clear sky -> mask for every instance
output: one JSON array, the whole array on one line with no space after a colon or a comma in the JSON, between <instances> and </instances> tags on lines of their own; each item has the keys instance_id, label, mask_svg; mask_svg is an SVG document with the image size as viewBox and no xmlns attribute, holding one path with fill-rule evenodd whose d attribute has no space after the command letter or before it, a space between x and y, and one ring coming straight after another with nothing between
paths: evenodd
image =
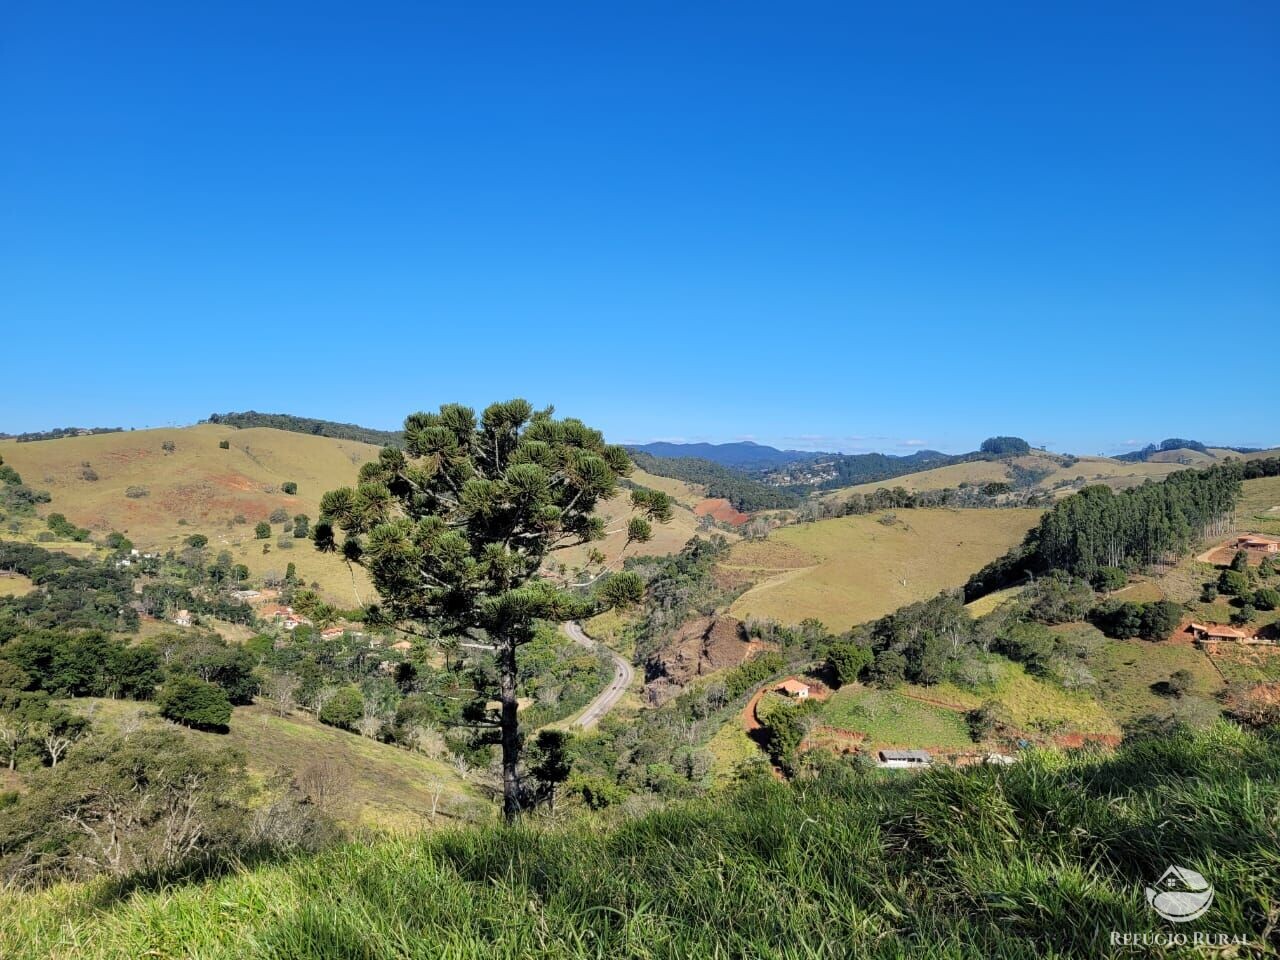
<instances>
[{"instance_id":1,"label":"clear sky","mask_svg":"<svg viewBox=\"0 0 1280 960\"><path fill-rule=\"evenodd\" d=\"M391 428L410 410L520 396L587 419L617 441L755 439L784 446L850 450L970 449L993 432L1084 454L1180 435L1217 443L1280 444L1280 6L1274 3L587 3L125 3L5 3L0 20L0 429L186 423L229 408L283 411Z\"/></svg>"}]
</instances>

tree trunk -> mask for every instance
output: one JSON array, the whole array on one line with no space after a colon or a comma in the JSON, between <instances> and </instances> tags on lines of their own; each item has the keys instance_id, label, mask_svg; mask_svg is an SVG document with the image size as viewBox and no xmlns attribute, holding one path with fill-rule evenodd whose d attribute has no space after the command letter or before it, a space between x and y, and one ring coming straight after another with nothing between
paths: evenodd
<instances>
[{"instance_id":1,"label":"tree trunk","mask_svg":"<svg viewBox=\"0 0 1280 960\"><path fill-rule=\"evenodd\" d=\"M518 773L520 746L518 722L516 642L514 637L501 638L498 644L498 660L500 679L502 769L503 775L503 816L509 823L517 819L521 811L521 791Z\"/></svg>"}]
</instances>

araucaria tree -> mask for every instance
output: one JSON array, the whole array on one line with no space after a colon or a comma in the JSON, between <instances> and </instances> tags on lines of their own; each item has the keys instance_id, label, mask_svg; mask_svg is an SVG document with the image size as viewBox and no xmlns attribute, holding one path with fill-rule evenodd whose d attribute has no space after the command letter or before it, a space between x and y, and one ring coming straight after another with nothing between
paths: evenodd
<instances>
[{"instance_id":1,"label":"araucaria tree","mask_svg":"<svg viewBox=\"0 0 1280 960\"><path fill-rule=\"evenodd\" d=\"M501 746L505 817L515 819L529 799L521 780L519 763L522 743L517 714L517 648L532 639L537 620L564 621L590 612L602 602L582 591L609 571L604 557L592 549L594 565L576 584L551 574L549 561L557 551L603 539L609 531L594 507L617 493L619 478L631 470L625 449L605 443L601 433L574 419L554 419L552 409L537 412L523 399L490 405L478 421L473 410L459 405L443 405L438 413L415 413L405 420L404 449L385 447L377 460L361 467L358 485L325 493L313 535L321 551L340 551L348 561L365 566L383 601L376 615L405 629L431 636L464 637L493 647L498 677L499 714L494 721ZM671 499L660 492L637 489L631 493L632 515L626 523L622 548L652 538L652 522L670 519ZM609 597L633 595L615 583ZM639 579L627 572L611 577Z\"/></svg>"}]
</instances>

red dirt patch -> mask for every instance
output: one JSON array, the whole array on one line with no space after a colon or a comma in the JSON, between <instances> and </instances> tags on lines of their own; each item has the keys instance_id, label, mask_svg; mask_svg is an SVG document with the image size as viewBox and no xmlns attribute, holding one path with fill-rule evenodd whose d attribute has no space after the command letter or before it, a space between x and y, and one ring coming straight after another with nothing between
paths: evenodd
<instances>
[{"instance_id":1,"label":"red dirt patch","mask_svg":"<svg viewBox=\"0 0 1280 960\"><path fill-rule=\"evenodd\" d=\"M694 507L693 511L696 516L710 515L714 520L737 526L741 526L750 520L750 515L737 511L726 498L710 498L701 501Z\"/></svg>"},{"instance_id":2,"label":"red dirt patch","mask_svg":"<svg viewBox=\"0 0 1280 960\"><path fill-rule=\"evenodd\" d=\"M667 678L670 682L682 686L699 676L703 676L724 668L737 666L769 646L749 639L742 622L733 617L700 617L686 622L669 643L651 657L649 664L651 675Z\"/></svg>"}]
</instances>

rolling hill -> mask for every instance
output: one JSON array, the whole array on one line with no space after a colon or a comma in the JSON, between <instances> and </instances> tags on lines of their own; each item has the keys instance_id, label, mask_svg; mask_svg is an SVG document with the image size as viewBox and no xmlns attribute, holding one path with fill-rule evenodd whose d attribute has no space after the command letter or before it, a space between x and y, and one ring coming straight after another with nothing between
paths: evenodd
<instances>
[{"instance_id":1,"label":"rolling hill","mask_svg":"<svg viewBox=\"0 0 1280 960\"><path fill-rule=\"evenodd\" d=\"M316 583L327 598L347 608L367 600L373 589L361 568L349 568L335 555L317 553L306 540L281 539L281 524L274 524L270 539L257 540L253 528L279 508L291 517L302 512L315 522L323 492L355 482L360 465L376 457L380 447L354 440L270 427L237 427L222 423L206 423L190 427L104 433L30 442L0 441L0 457L21 474L28 485L50 492L53 501L42 506L41 514L62 513L75 525L89 529L97 540L113 530L125 534L140 551L178 550L189 535L207 535L211 551L228 550L236 562L246 563L254 577L283 570L292 561L304 583ZM630 481L670 493L677 500L673 522L656 526L654 540L629 552L664 554L678 551L699 527L693 508L706 497L700 486L636 470ZM601 508L610 521L623 521L630 491L625 490ZM595 546L612 559L622 542L621 522L609 522L610 537ZM92 549L90 544L54 540L45 547L80 554ZM7 537L28 540L46 532L43 525L28 521L21 534L5 533ZM574 548L556 557L571 566L585 561L586 548ZM285 482L297 483L294 496L282 491Z\"/></svg>"},{"instance_id":2,"label":"rolling hill","mask_svg":"<svg viewBox=\"0 0 1280 960\"><path fill-rule=\"evenodd\" d=\"M731 614L740 618L763 617L793 624L812 616L837 631L882 615L908 603L935 595L941 590L960 586L971 572L1018 543L1040 517L1040 511L1016 509L919 509L900 512L895 522L887 524L871 515L838 518L780 528L764 541L745 541L736 545L718 571L724 580L755 583L728 608Z\"/></svg>"},{"instance_id":3,"label":"rolling hill","mask_svg":"<svg viewBox=\"0 0 1280 960\"><path fill-rule=\"evenodd\" d=\"M361 570L350 571L336 558L315 552L305 540L283 549L276 524L269 540L255 540L254 526L278 509L316 519L323 492L355 481L359 466L376 455L379 448L368 444L264 428L239 429L210 423L192 427L98 434L27 443L0 441L0 454L30 485L49 492L53 499L41 513L60 512L98 537L115 530L127 535L139 549L161 551L180 547L185 538L197 532L208 537L211 550L227 550L256 577L294 562L300 577L346 607L366 597L371 589ZM286 495L280 487L286 482L297 483L297 495ZM63 549L64 543L47 543L51 549Z\"/></svg>"}]
</instances>

